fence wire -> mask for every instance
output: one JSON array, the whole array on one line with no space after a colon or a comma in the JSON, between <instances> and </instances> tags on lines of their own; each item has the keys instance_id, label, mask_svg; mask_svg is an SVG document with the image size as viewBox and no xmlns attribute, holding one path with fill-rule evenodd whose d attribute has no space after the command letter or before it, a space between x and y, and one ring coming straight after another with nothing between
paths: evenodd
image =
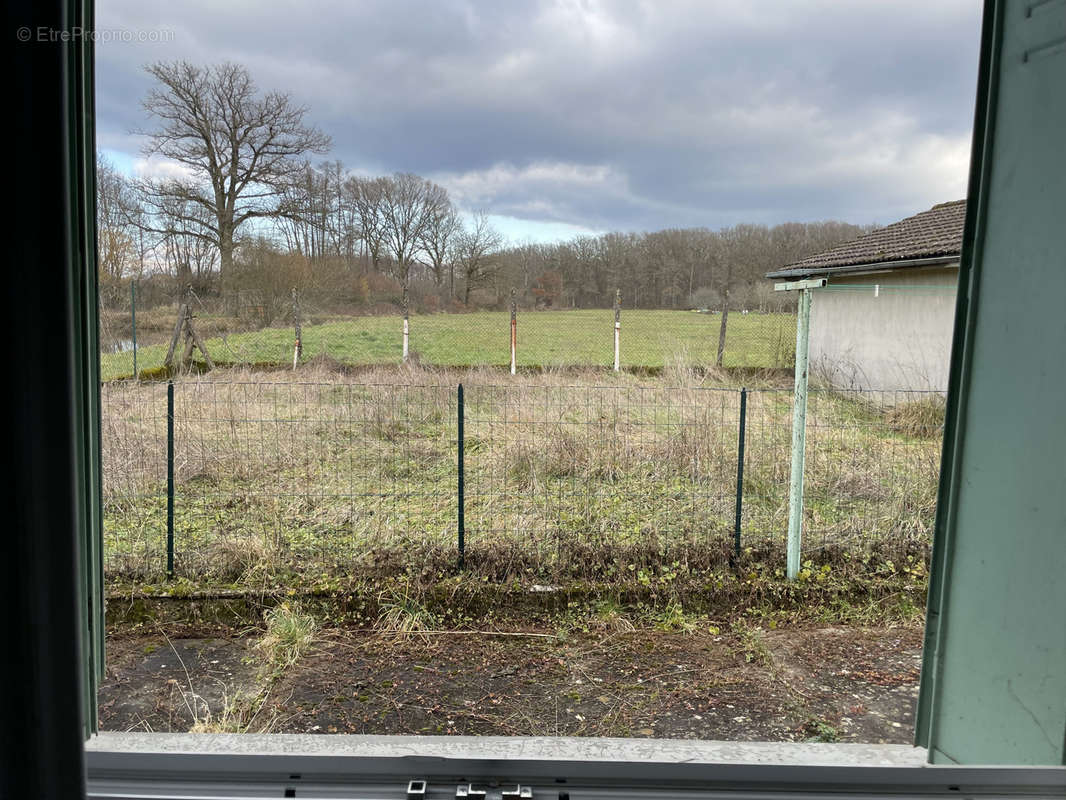
<instances>
[{"instance_id":1,"label":"fence wire","mask_svg":"<svg viewBox=\"0 0 1066 800\"><path fill-rule=\"evenodd\" d=\"M282 366L321 358L353 366L400 364L404 361L404 316L398 308L380 309L383 313L362 315L339 312L309 298L264 305L241 297L205 297L192 293L189 299L194 324L214 363L221 365ZM618 363L621 369L657 369L680 362L700 366L718 366L722 313L706 310L619 309ZM615 359L615 310L606 309L539 310L517 307L515 365L520 368L565 367L613 367ZM407 360L431 366L509 366L511 362L511 312L506 306L502 310L455 313L409 313ZM133 376L135 359L138 373L150 376L162 366L178 319L180 304L176 302L150 308L136 308L136 292L101 313L101 369L104 380ZM796 314L737 310L728 313L720 367L787 368L794 364Z\"/></svg>"},{"instance_id":2,"label":"fence wire","mask_svg":"<svg viewBox=\"0 0 1066 800\"><path fill-rule=\"evenodd\" d=\"M740 390L649 385L575 386L545 384L472 384L464 387L464 436L459 439L456 385L381 385L350 383L232 382L199 379L174 383L174 554L176 575L256 587L283 579L455 569L459 516L465 521L466 565L487 575L555 580L684 563L690 568L719 566L729 557L735 531ZM935 507L943 404L934 392L810 392L805 479L804 558L903 552L928 545ZM110 576L155 580L165 572L167 545L167 404L165 383L113 383L102 386L105 565ZM790 390L747 390L741 547L765 552L782 549L787 527L792 401ZM465 475L464 495L457 492L460 459Z\"/></svg>"},{"instance_id":3,"label":"fence wire","mask_svg":"<svg viewBox=\"0 0 1066 800\"><path fill-rule=\"evenodd\" d=\"M725 390L558 386L540 387L472 386L467 390L466 441L468 488L466 512L470 545L520 564L530 560L551 574L570 572L572 565L629 565L668 564L675 558L714 560L732 525L733 489L730 476L735 477L735 431L736 393Z\"/></svg>"}]
</instances>

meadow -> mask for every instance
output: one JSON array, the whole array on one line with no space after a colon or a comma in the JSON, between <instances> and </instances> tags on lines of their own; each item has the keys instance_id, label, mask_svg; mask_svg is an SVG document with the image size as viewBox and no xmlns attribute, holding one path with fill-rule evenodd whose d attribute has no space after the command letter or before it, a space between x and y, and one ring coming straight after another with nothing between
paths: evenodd
<instances>
[{"instance_id":1,"label":"meadow","mask_svg":"<svg viewBox=\"0 0 1066 800\"><path fill-rule=\"evenodd\" d=\"M319 364L267 375L249 370L225 370L175 381L175 574L198 585L260 588L315 585L341 576L411 574L442 580L457 566L457 511L463 506L467 571L479 580L649 585L727 566L734 543L740 389L724 374L710 374L673 363L659 376L551 370L505 377L493 369L454 370L384 367L354 377ZM924 564L935 507L942 406L939 396L900 392L874 396L815 390L809 402L805 526L806 575L843 560ZM163 576L166 548L166 383L123 381L103 385L104 566L112 580L158 582ZM791 390L767 383L747 391L741 554L760 554L783 568L791 418ZM458 383L464 386L464 498L458 500Z\"/></svg>"},{"instance_id":2,"label":"meadow","mask_svg":"<svg viewBox=\"0 0 1066 800\"><path fill-rule=\"evenodd\" d=\"M614 315L612 310L519 311L517 329L517 364L521 367L610 367L613 362ZM414 361L431 366L462 367L510 364L510 316L508 312L476 312L465 314L413 315L410 320L410 347ZM621 318L620 361L623 368L662 368L681 352L694 363L715 364L721 316L690 311L624 310ZM402 319L398 316L335 317L310 313L302 325L302 357L305 362L321 356L354 366L399 364L402 359ZM795 356L795 315L733 312L729 315L723 367L775 368L790 367ZM243 330L237 320L205 316L197 321L212 359L218 364L279 365L292 364L295 336L291 326ZM175 314L157 310L139 315L139 320L153 320L157 329L143 338L137 354L137 371L147 374L162 367ZM133 353L128 351L101 353L101 376L104 381L133 376Z\"/></svg>"}]
</instances>

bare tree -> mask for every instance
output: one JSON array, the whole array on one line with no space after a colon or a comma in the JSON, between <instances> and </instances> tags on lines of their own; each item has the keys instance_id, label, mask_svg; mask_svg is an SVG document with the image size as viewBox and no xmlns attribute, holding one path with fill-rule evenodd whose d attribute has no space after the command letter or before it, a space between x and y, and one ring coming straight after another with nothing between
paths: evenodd
<instances>
[{"instance_id":1,"label":"bare tree","mask_svg":"<svg viewBox=\"0 0 1066 800\"><path fill-rule=\"evenodd\" d=\"M284 211L277 219L276 226L289 250L306 257L313 270L315 266L329 262L342 263L346 269L351 269L356 259L356 249L361 236L357 205L345 190L345 171L341 161L331 161L314 168L310 163L305 164L301 179L292 183L285 192Z\"/></svg>"},{"instance_id":2,"label":"bare tree","mask_svg":"<svg viewBox=\"0 0 1066 800\"><path fill-rule=\"evenodd\" d=\"M429 266L433 274L435 283L439 288L443 283L446 266L449 273L449 289L451 296L455 297L455 269L454 260L450 258L452 248L456 235L463 229L458 214L451 201L440 204L432 210L428 222L420 238L420 245L429 260Z\"/></svg>"},{"instance_id":3,"label":"bare tree","mask_svg":"<svg viewBox=\"0 0 1066 800\"><path fill-rule=\"evenodd\" d=\"M717 291L721 307L719 338L716 359L717 366L722 366L725 346L728 316L733 295L741 289L762 278L765 271L769 269L767 257L770 245L769 231L764 225L739 224L730 228L723 229L717 234L720 244L719 249L710 251L716 255L711 275L710 286Z\"/></svg>"},{"instance_id":4,"label":"bare tree","mask_svg":"<svg viewBox=\"0 0 1066 800\"><path fill-rule=\"evenodd\" d=\"M218 246L199 235L202 228L211 222L210 211L184 198L172 197L161 201L156 209L151 225L153 230L158 232L162 251L163 262L168 272L178 278L179 285L184 286L192 281L202 285L216 269L219 259Z\"/></svg>"},{"instance_id":5,"label":"bare tree","mask_svg":"<svg viewBox=\"0 0 1066 800\"><path fill-rule=\"evenodd\" d=\"M317 170L307 163L299 180L295 180L286 188L282 205L284 211L277 220L277 226L289 250L304 256L312 261L321 260L329 248L332 220L332 195L331 176L329 172Z\"/></svg>"},{"instance_id":6,"label":"bare tree","mask_svg":"<svg viewBox=\"0 0 1066 800\"><path fill-rule=\"evenodd\" d=\"M374 178L350 177L345 182L343 186L344 203L354 208L357 217L365 253L363 272L367 272L369 267L376 271L380 268L386 242L386 221L383 209L383 197L388 178Z\"/></svg>"},{"instance_id":7,"label":"bare tree","mask_svg":"<svg viewBox=\"0 0 1066 800\"><path fill-rule=\"evenodd\" d=\"M543 275L550 272L562 281L561 301L564 305L610 307L617 287L632 307L679 308L698 295L701 304L719 306L725 299L733 309L742 298L776 309L788 308L788 298L776 297L762 276L769 270L828 248L864 232L860 227L838 222L812 223L787 223L770 228L749 225L714 233L706 228L668 229L647 233L606 233L594 238L580 237L568 241L531 247L519 245L501 254L508 281L527 290ZM724 261L725 239L732 240L729 262Z\"/></svg>"},{"instance_id":8,"label":"bare tree","mask_svg":"<svg viewBox=\"0 0 1066 800\"><path fill-rule=\"evenodd\" d=\"M140 226L141 208L126 177L114 168L107 159L98 154L96 166L97 186L97 250L99 269L105 279L121 280L133 272L141 272L143 268L143 246Z\"/></svg>"},{"instance_id":9,"label":"bare tree","mask_svg":"<svg viewBox=\"0 0 1066 800\"><path fill-rule=\"evenodd\" d=\"M196 236L217 246L223 279L232 270L235 235L242 224L252 218L275 217L285 213L284 192L304 171L303 157L309 153L325 153L330 145L330 137L304 122L306 108L296 105L288 94L277 92L259 93L246 68L229 62L202 68L186 62L158 62L145 68L160 84L145 97L144 108L158 123L145 148L146 155L161 155L185 167L190 177L186 180L147 180L141 183L144 195L155 209L175 199L207 211L207 217L192 213L184 219Z\"/></svg>"},{"instance_id":10,"label":"bare tree","mask_svg":"<svg viewBox=\"0 0 1066 800\"><path fill-rule=\"evenodd\" d=\"M462 271L465 278L464 303L469 304L471 290L488 282L493 278L501 263L499 253L504 241L502 235L491 226L486 213L478 211L474 215L471 228L462 230L456 237L454 259Z\"/></svg>"},{"instance_id":11,"label":"bare tree","mask_svg":"<svg viewBox=\"0 0 1066 800\"><path fill-rule=\"evenodd\" d=\"M399 280L405 294L409 285L411 268L422 245L423 238L434 217L449 204L447 193L441 186L411 173L398 173L381 182L380 210L383 218L385 240L394 260L395 277Z\"/></svg>"},{"instance_id":12,"label":"bare tree","mask_svg":"<svg viewBox=\"0 0 1066 800\"><path fill-rule=\"evenodd\" d=\"M362 237L362 231L358 206L352 201L345 188L346 173L341 162L337 160L323 166L323 171L326 176L332 211L332 219L330 227L333 254L341 257L347 269L351 269L355 262L357 246Z\"/></svg>"}]
</instances>

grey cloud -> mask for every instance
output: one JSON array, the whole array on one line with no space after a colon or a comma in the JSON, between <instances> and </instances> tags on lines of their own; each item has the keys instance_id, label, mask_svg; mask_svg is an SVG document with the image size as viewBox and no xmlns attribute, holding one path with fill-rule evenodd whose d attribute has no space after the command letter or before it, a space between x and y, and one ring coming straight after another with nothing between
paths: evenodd
<instances>
[{"instance_id":1,"label":"grey cloud","mask_svg":"<svg viewBox=\"0 0 1066 800\"><path fill-rule=\"evenodd\" d=\"M129 150L137 146L127 131L146 125L138 102L148 85L139 65L155 59L232 60L246 64L263 87L287 89L310 108L314 121L334 137L334 156L362 170L417 172L443 181L462 199L492 213L606 229L650 229L667 226L825 218L888 222L938 201L962 196L976 77L979 5L971 2L789 2L767 3L639 2L391 2L208 5L101 0L97 8L100 27L174 28L174 42L155 45L101 45L98 49L99 139L104 146Z\"/></svg>"}]
</instances>

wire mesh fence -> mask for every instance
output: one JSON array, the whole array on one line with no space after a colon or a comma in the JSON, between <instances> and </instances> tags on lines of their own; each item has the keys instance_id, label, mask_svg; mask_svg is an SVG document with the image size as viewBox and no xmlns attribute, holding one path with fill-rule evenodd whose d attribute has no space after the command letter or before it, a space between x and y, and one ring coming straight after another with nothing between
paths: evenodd
<instances>
[{"instance_id":1,"label":"wire mesh fence","mask_svg":"<svg viewBox=\"0 0 1066 800\"><path fill-rule=\"evenodd\" d=\"M713 567L728 559L739 529L741 547L767 551L783 545L787 525L792 397L789 391L716 389L652 385L596 386L471 384L464 387L461 406L457 386L188 380L174 383L173 419L168 419L166 384L111 383L102 387L105 563L110 576L149 580L165 576L171 548L175 575L253 586L291 579L411 570L455 570L462 531L466 567L486 575L554 580L610 576L618 571L683 562L690 568ZM812 391L809 399L803 557L902 551L927 546L935 506L942 410L940 395L913 392L857 393ZM745 451L743 481L738 481L742 396ZM173 444L173 482L168 486L167 439ZM174 523L168 530L168 492Z\"/></svg>"},{"instance_id":2,"label":"wire mesh fence","mask_svg":"<svg viewBox=\"0 0 1066 800\"><path fill-rule=\"evenodd\" d=\"M805 480L804 490L808 548L845 551L862 542L867 531L877 530L888 550L901 550L909 541L929 541L935 512L942 436L943 396L936 392L904 391L836 391L811 393L808 399Z\"/></svg>"},{"instance_id":3,"label":"wire mesh fence","mask_svg":"<svg viewBox=\"0 0 1066 800\"><path fill-rule=\"evenodd\" d=\"M296 294L288 301L265 304L240 295L206 299L190 291L180 301L150 308L138 308L135 286L124 307L109 308L101 317L101 370L105 381L139 374L153 376L162 368L175 335L182 301L189 304L192 322L214 363L265 366L294 365L320 357L355 366L401 363L406 360L441 366L506 366L512 363L512 315L510 309L456 313L409 313L393 308L379 314L358 315L329 308L321 298L309 299ZM612 309L538 310L516 306L514 365L519 368L582 366L633 368L660 368L679 358L696 365L762 368L788 368L794 361L796 322L795 313L734 310L727 314L723 334L722 313L708 310L620 309Z\"/></svg>"},{"instance_id":4,"label":"wire mesh fence","mask_svg":"<svg viewBox=\"0 0 1066 800\"><path fill-rule=\"evenodd\" d=\"M729 390L560 386L539 387L471 386L468 390L465 417L467 475L466 520L468 542L514 565L531 566L553 576L587 569L595 572L622 564L668 563L675 558L714 560L732 528L733 490L730 480L736 469L735 437L736 393Z\"/></svg>"}]
</instances>

